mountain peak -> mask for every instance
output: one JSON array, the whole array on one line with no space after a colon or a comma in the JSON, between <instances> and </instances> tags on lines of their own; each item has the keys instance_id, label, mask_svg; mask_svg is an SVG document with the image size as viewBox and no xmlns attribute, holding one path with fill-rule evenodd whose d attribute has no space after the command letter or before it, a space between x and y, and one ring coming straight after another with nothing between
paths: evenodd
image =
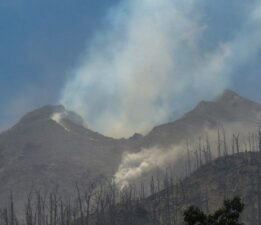
<instances>
[{"instance_id":1,"label":"mountain peak","mask_svg":"<svg viewBox=\"0 0 261 225\"><path fill-rule=\"evenodd\" d=\"M185 118L197 118L202 117L200 118L212 117L215 121L217 118L221 121L228 121L226 120L232 121L237 119L239 120L243 118L244 120L252 118L256 118L256 117L261 111L261 105L246 98L242 97L235 92L231 90L226 90L220 95L211 101L202 101L191 111L184 115Z\"/></svg>"},{"instance_id":2,"label":"mountain peak","mask_svg":"<svg viewBox=\"0 0 261 225\"><path fill-rule=\"evenodd\" d=\"M26 122L30 122L38 120L50 118L54 113L60 113L66 111L65 107L61 105L47 105L40 108L34 110L28 113L24 116L21 118L20 123Z\"/></svg>"},{"instance_id":3,"label":"mountain peak","mask_svg":"<svg viewBox=\"0 0 261 225\"><path fill-rule=\"evenodd\" d=\"M83 119L77 114L73 112L66 110L66 108L62 105L46 105L31 112L27 114L23 117L22 118L19 123L28 123L41 120L51 119L57 121L57 118L59 118L59 120L68 120L76 124L81 125L83 124Z\"/></svg>"},{"instance_id":4,"label":"mountain peak","mask_svg":"<svg viewBox=\"0 0 261 225\"><path fill-rule=\"evenodd\" d=\"M238 102L247 101L249 100L245 99L237 94L237 93L229 89L226 89L222 94L218 96L212 101L206 101L204 100L199 102L195 108L195 109L191 111L194 113L196 112L201 113L207 111L215 105L220 105L220 104L224 105L229 105Z\"/></svg>"},{"instance_id":5,"label":"mountain peak","mask_svg":"<svg viewBox=\"0 0 261 225\"><path fill-rule=\"evenodd\" d=\"M233 101L244 100L244 98L239 95L234 91L229 89L226 89L222 94L215 99L215 102L229 102Z\"/></svg>"}]
</instances>

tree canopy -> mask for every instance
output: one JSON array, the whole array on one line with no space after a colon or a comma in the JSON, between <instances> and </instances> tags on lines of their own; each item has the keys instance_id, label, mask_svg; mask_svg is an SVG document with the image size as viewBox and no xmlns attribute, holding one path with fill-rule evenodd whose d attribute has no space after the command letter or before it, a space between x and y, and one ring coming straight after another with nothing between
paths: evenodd
<instances>
[{"instance_id":1,"label":"tree canopy","mask_svg":"<svg viewBox=\"0 0 261 225\"><path fill-rule=\"evenodd\" d=\"M240 198L236 197L231 200L225 200L223 205L222 207L212 214L206 214L201 210L197 207L191 206L184 212L184 220L186 225L242 225L244 224L239 222L240 215L244 208L244 204Z\"/></svg>"}]
</instances>

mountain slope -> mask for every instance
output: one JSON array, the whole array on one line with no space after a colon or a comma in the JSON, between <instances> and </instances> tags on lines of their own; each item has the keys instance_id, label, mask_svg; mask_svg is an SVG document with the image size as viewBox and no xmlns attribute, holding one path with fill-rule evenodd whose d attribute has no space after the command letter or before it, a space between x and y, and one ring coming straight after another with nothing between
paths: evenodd
<instances>
[{"instance_id":1,"label":"mountain slope","mask_svg":"<svg viewBox=\"0 0 261 225\"><path fill-rule=\"evenodd\" d=\"M118 140L106 137L90 130L84 126L81 118L76 114L67 110L62 106L46 106L29 113L22 118L15 126L0 135L0 198L1 204L3 204L10 190L14 191L16 200L21 203L32 187L51 190L58 184L64 193L71 193L74 188L75 182L88 182L89 179L101 176L112 176L118 168L121 162L123 151L128 150L134 152L138 152L141 148L155 146L168 146L184 142L187 138L198 137L201 133L210 129L215 129L221 125L231 127L238 132L249 129L255 129L261 125L261 105L239 96L235 93L231 91L226 91L223 95L210 102L202 102L193 110L185 115L180 119L176 121L156 127L147 135L143 136L136 134L129 139L122 139ZM184 162L187 160L180 160L180 168L184 170Z\"/></svg>"},{"instance_id":2,"label":"mountain slope","mask_svg":"<svg viewBox=\"0 0 261 225\"><path fill-rule=\"evenodd\" d=\"M208 213L212 213L222 206L223 201L237 196L241 197L245 205L245 209L242 215L242 222L247 225L256 225L260 224L259 217L261 214L257 211L261 208L260 182L261 184L260 174L261 170L260 159L260 152L247 152L219 158L201 167L190 176L184 179L179 181L174 185L169 187L158 193L147 198L146 203L146 209L149 214L153 208L161 219L162 220L174 217L178 224L182 224L184 210L191 205L197 206L201 209ZM170 215L166 215L168 211Z\"/></svg>"},{"instance_id":3,"label":"mountain slope","mask_svg":"<svg viewBox=\"0 0 261 225\"><path fill-rule=\"evenodd\" d=\"M226 90L222 95L212 101L201 101L193 110L186 114L181 118L173 122L155 127L144 139L142 145L146 147L156 145L165 146L169 146L173 144L178 144L185 141L188 137L190 139L194 137L198 138L202 134L218 128L224 128L229 131L237 133L238 132L240 133L243 129L251 131L257 130L261 125L261 104L252 101L242 97L230 90Z\"/></svg>"},{"instance_id":4,"label":"mountain slope","mask_svg":"<svg viewBox=\"0 0 261 225\"><path fill-rule=\"evenodd\" d=\"M15 193L16 199L24 198L26 192L29 192L31 188L52 189L58 184L63 191L69 193L74 188L75 182L86 181L92 177L103 175L112 175L117 168L118 163L121 158L121 143L113 139L105 137L99 134L85 128L81 125L79 117L75 114L71 112L67 112L62 106L46 106L30 113L23 117L20 122L9 130L0 135L0 152L1 156L0 161L0 198L3 202L7 193L11 190Z\"/></svg>"}]
</instances>

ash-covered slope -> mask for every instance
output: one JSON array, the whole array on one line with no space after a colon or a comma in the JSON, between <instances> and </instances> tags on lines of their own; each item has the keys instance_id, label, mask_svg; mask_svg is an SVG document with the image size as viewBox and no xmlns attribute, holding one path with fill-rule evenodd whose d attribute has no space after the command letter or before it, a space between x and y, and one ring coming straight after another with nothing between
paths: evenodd
<instances>
[{"instance_id":1,"label":"ash-covered slope","mask_svg":"<svg viewBox=\"0 0 261 225\"><path fill-rule=\"evenodd\" d=\"M57 184L63 192L70 193L75 187L75 182L86 182L91 178L103 175L112 175L117 168L121 158L122 148L122 142L109 138L103 136L88 129L81 125L82 122L80 117L74 113L66 111L63 106L45 106L26 115L13 127L0 135L0 198L1 203L12 189L17 201L24 199L26 193L28 193L32 188L46 190L52 190Z\"/></svg>"},{"instance_id":2,"label":"ash-covered slope","mask_svg":"<svg viewBox=\"0 0 261 225\"><path fill-rule=\"evenodd\" d=\"M240 133L243 131L251 131L258 130L261 124L261 104L252 101L240 96L231 90L226 90L223 94L212 101L201 101L193 110L186 114L180 119L173 122L155 127L144 139L142 145L146 147L155 145L166 146L174 144L178 144L194 137L198 138L199 136L207 133L211 130L214 130L218 128L223 128L230 132Z\"/></svg>"},{"instance_id":3,"label":"ash-covered slope","mask_svg":"<svg viewBox=\"0 0 261 225\"><path fill-rule=\"evenodd\" d=\"M178 224L183 224L183 214L185 209L192 205L197 206L207 213L212 213L221 207L224 200L227 199L231 199L234 197L241 197L245 205L245 209L242 215L241 220L247 225L259 225L261 222L261 214L260 210L261 206L261 192L260 188L261 182L261 176L260 152L246 152L219 158L201 167L190 176L182 180L178 181L175 185L171 185L162 191L151 196L146 201L146 208L149 213L153 209L158 214L161 219L174 218Z\"/></svg>"},{"instance_id":4,"label":"ash-covered slope","mask_svg":"<svg viewBox=\"0 0 261 225\"><path fill-rule=\"evenodd\" d=\"M144 147L150 147L155 145L162 146L167 146L183 142L187 139L198 135L208 129L214 129L222 125L232 125L236 128L235 132L239 133L249 127L255 129L261 125L261 105L241 97L231 91L226 91L223 95L211 102L202 102L193 110L185 115L177 121L159 126L153 129L146 137L136 134L128 140L124 139L118 140L106 137L90 130L83 126L83 121L77 114L68 111L62 106L46 106L27 114L13 127L0 135L0 200L2 203L11 189L14 193L17 202L22 202L25 196L32 188L51 189L58 184L63 191L70 194L74 188L75 182L88 182L88 178L103 175L112 176L117 170L121 162L122 154L126 149L137 152ZM180 168L184 169L184 164L187 160L179 160Z\"/></svg>"},{"instance_id":5,"label":"ash-covered slope","mask_svg":"<svg viewBox=\"0 0 261 225\"><path fill-rule=\"evenodd\" d=\"M151 132L140 140L134 153L127 154L123 159L119 170L116 175L120 184L133 182L138 179L142 179L144 183L149 183L150 176L159 169L163 171L167 167L173 168L176 177L184 177L188 172L196 168L204 161L235 151L235 144L236 140L240 147L239 151L255 147L257 143L258 130L261 125L261 105L238 95L234 91L226 90L223 94L211 101L202 101L191 111L178 120L155 127ZM194 159L188 165L188 158ZM207 152L211 149L211 154Z\"/></svg>"}]
</instances>

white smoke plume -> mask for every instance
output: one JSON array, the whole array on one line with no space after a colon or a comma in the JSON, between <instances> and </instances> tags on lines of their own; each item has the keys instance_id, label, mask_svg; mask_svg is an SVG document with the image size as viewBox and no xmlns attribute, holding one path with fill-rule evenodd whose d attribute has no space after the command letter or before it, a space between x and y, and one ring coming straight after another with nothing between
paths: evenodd
<instances>
[{"instance_id":1,"label":"white smoke plume","mask_svg":"<svg viewBox=\"0 0 261 225\"><path fill-rule=\"evenodd\" d=\"M206 149L207 141L211 149L211 158L214 159L218 157L218 132L220 133L221 143L220 149L222 154L224 154L224 135L226 135L227 147L228 154L232 154L232 139L233 135L239 135L239 143L240 147L239 151L258 151L259 147L258 137L256 136L256 140L255 144L251 143L251 150L249 144L249 135L257 135L258 127L256 123L244 123L244 124L236 122L237 123L227 123L218 129L211 129L207 127L203 128L203 130L198 130L188 141L184 136L179 145L173 145L167 148L155 147L143 149L139 152L124 152L120 165L114 176L114 180L119 189L123 189L142 177L144 177L151 172L159 171L163 171L171 165L171 168L174 176L181 177L186 174L188 159L187 150L189 149L190 154L191 166L192 171L196 169L196 165L195 150L199 148L199 140L202 149ZM202 156L202 163L205 161L203 152L201 152Z\"/></svg>"},{"instance_id":2,"label":"white smoke plume","mask_svg":"<svg viewBox=\"0 0 261 225\"><path fill-rule=\"evenodd\" d=\"M70 129L66 127L64 123L63 124L63 119L66 118L67 114L66 116L66 112L55 112L57 113L53 113L51 117L52 120L58 124L68 132L70 132Z\"/></svg>"},{"instance_id":3,"label":"white smoke plume","mask_svg":"<svg viewBox=\"0 0 261 225\"><path fill-rule=\"evenodd\" d=\"M170 148L163 150L157 147L146 149L141 150L140 152L134 153L124 153L122 159L121 163L117 172L114 176L114 180L117 185L120 189L127 187L133 181L145 174L153 170L157 169L161 169L165 168L168 163L174 163L177 159L177 158L181 151L181 147L174 146Z\"/></svg>"},{"instance_id":4,"label":"white smoke plume","mask_svg":"<svg viewBox=\"0 0 261 225\"><path fill-rule=\"evenodd\" d=\"M253 9L239 31L229 42L221 43L210 49L202 48L202 42L207 28L198 4L204 0L197 1L193 0L184 1L178 0L123 0L119 5L111 10L107 18L106 28L96 34L91 44L82 58L80 66L73 72L72 77L66 85L62 93L61 102L68 108L78 113L86 120L88 127L109 136L118 137L129 136L136 132L145 133L157 124L168 121L175 111L183 113L198 101L206 97L211 98L218 94L228 86L231 76L236 67L255 56L260 48L261 33L260 24L260 2L252 3Z\"/></svg>"}]
</instances>

